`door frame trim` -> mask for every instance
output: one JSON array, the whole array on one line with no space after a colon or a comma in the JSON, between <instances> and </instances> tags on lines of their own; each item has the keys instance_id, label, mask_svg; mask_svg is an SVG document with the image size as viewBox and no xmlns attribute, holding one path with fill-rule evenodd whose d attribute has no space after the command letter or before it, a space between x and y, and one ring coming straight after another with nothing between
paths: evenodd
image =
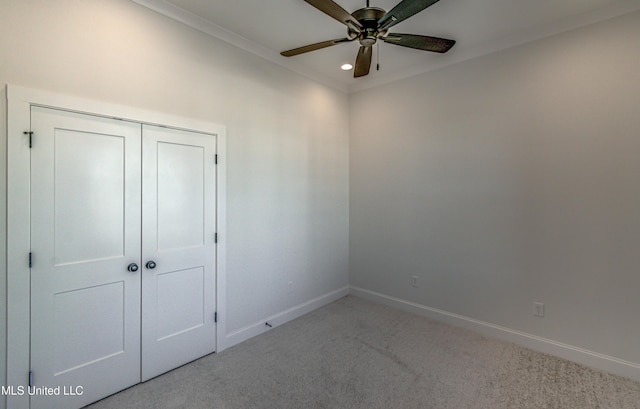
<instances>
[{"instance_id":1,"label":"door frame trim","mask_svg":"<svg viewBox=\"0 0 640 409\"><path fill-rule=\"evenodd\" d=\"M218 235L216 251L216 307L218 319L216 330L216 352L225 349L226 319L226 191L226 128L215 123L119 105L11 85L7 85L7 273L7 314L6 385L27 386L30 367L30 274L28 256L30 249L30 206L24 206L30 202L30 162L29 139L23 132L31 130L30 113L32 105L118 119L124 119L134 122L198 132L217 136L216 150L218 155L218 164L216 170L217 185L216 228ZM22 396L7 396L7 407L29 407L29 397L26 393Z\"/></svg>"}]
</instances>

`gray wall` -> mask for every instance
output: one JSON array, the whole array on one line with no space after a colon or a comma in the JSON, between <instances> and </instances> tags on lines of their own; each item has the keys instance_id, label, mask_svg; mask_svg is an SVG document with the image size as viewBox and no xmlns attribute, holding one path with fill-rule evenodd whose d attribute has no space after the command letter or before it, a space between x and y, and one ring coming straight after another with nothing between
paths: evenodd
<instances>
[{"instance_id":1,"label":"gray wall","mask_svg":"<svg viewBox=\"0 0 640 409\"><path fill-rule=\"evenodd\" d=\"M640 296L640 214L640 13L635 13L353 95L350 101L351 126L350 159L350 279L353 286L558 341L640 364ZM546 318L532 317L532 301L546 303ZM411 287L411 275L418 275L419 288Z\"/></svg>"},{"instance_id":2,"label":"gray wall","mask_svg":"<svg viewBox=\"0 0 640 409\"><path fill-rule=\"evenodd\" d=\"M348 96L308 80L276 65L171 20L127 0L52 0L4 1L0 3L0 84L13 84L218 123L227 126L228 219L227 256L227 333L235 331L294 306L348 285ZM6 113L3 108L1 129L4 137ZM288 281L293 281L293 293L287 294ZM4 215L4 201L0 200L0 214ZM3 173L6 162L3 158L0 167ZM0 281L4 284L4 267Z\"/></svg>"},{"instance_id":3,"label":"gray wall","mask_svg":"<svg viewBox=\"0 0 640 409\"><path fill-rule=\"evenodd\" d=\"M347 285L348 257L353 285L640 363L638 312L640 221L639 107L640 103L640 17L637 13L368 91L348 97L154 13L126 0L32 0L0 2L0 84L10 83L220 123L228 128L228 332L237 331L268 316ZM531 318L531 301L546 302L547 318ZM5 138L5 101L0 102L0 137ZM0 177L5 168L4 141L0 145ZM5 215L4 187L0 185L0 214ZM410 275L419 275L419 288L410 287ZM4 269L0 278L0 295L4 297ZM294 281L294 293L286 294L287 282Z\"/></svg>"},{"instance_id":4,"label":"gray wall","mask_svg":"<svg viewBox=\"0 0 640 409\"><path fill-rule=\"evenodd\" d=\"M0 265L0 385L6 385L6 328L6 263L6 165L6 130L6 90L1 90L0 94L0 162L4 165L0 167ZM0 397L0 408L4 408L4 397Z\"/></svg>"}]
</instances>

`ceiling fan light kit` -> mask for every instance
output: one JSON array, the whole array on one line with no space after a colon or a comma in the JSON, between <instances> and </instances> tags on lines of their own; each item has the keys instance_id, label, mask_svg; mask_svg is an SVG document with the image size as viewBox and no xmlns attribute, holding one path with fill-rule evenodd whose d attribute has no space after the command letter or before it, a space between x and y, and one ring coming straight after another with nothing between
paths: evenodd
<instances>
[{"instance_id":1,"label":"ceiling fan light kit","mask_svg":"<svg viewBox=\"0 0 640 409\"><path fill-rule=\"evenodd\" d=\"M388 33L389 28L420 12L439 0L403 0L388 12L378 7L369 7L369 0L366 7L349 13L332 0L304 0L309 4L331 17L345 25L348 30L346 38L331 40L300 47L282 52L282 56L289 57L347 42L358 40L360 47L357 55L354 72L354 77L361 77L369 74L373 52L372 47L380 40L387 43L420 50L442 53L449 51L455 45L455 40L412 34Z\"/></svg>"}]
</instances>

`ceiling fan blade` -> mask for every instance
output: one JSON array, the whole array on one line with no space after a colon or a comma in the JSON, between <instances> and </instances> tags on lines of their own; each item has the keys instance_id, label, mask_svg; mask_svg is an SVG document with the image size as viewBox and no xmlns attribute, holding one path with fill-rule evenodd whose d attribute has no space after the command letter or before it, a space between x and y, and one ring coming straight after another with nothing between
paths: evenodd
<instances>
[{"instance_id":1,"label":"ceiling fan blade","mask_svg":"<svg viewBox=\"0 0 640 409\"><path fill-rule=\"evenodd\" d=\"M354 73L354 77L360 77L365 76L369 74L372 58L372 46L361 46L358 53L355 66Z\"/></svg>"},{"instance_id":2,"label":"ceiling fan blade","mask_svg":"<svg viewBox=\"0 0 640 409\"><path fill-rule=\"evenodd\" d=\"M304 0L309 4L326 14L356 31L360 32L363 28L361 24L349 13L343 8L333 1L331 0Z\"/></svg>"},{"instance_id":3,"label":"ceiling fan blade","mask_svg":"<svg viewBox=\"0 0 640 409\"><path fill-rule=\"evenodd\" d=\"M378 28L380 31L385 30L396 24L397 24L420 12L440 0L403 0L383 16L378 22Z\"/></svg>"},{"instance_id":4,"label":"ceiling fan blade","mask_svg":"<svg viewBox=\"0 0 640 409\"><path fill-rule=\"evenodd\" d=\"M351 39L346 38L340 39L326 41L304 46L293 49L286 51L281 52L281 55L287 57L295 56L301 54L317 50L335 45L340 43L352 41Z\"/></svg>"},{"instance_id":5,"label":"ceiling fan blade","mask_svg":"<svg viewBox=\"0 0 640 409\"><path fill-rule=\"evenodd\" d=\"M418 35L408 34L391 33L386 37L381 39L387 43L417 49L441 53L444 53L450 50L457 41L442 38Z\"/></svg>"}]
</instances>

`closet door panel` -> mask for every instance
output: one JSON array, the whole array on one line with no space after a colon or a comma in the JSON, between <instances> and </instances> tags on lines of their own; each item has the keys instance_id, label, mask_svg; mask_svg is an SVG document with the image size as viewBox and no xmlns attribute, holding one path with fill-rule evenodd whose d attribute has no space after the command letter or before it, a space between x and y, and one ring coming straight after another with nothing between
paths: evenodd
<instances>
[{"instance_id":1,"label":"closet door panel","mask_svg":"<svg viewBox=\"0 0 640 409\"><path fill-rule=\"evenodd\" d=\"M55 131L54 152L54 213L54 244L56 264L70 264L91 260L123 257L125 244L124 229L125 158L123 154L125 150L125 139L121 136L94 134L63 129L59 129ZM82 191L82 200L77 196Z\"/></svg>"},{"instance_id":2,"label":"closet door panel","mask_svg":"<svg viewBox=\"0 0 640 409\"><path fill-rule=\"evenodd\" d=\"M156 338L160 341L180 334L180 333L196 329L204 325L204 290L205 286L204 271L202 267L166 272L157 276L157 321L158 325ZM170 302L170 300L184 300L179 304Z\"/></svg>"},{"instance_id":3,"label":"closet door panel","mask_svg":"<svg viewBox=\"0 0 640 409\"><path fill-rule=\"evenodd\" d=\"M157 199L158 223L157 230L158 251L163 251L204 245L204 212L205 200L204 179L205 175L204 146L192 146L174 143L157 142Z\"/></svg>"},{"instance_id":4,"label":"closet door panel","mask_svg":"<svg viewBox=\"0 0 640 409\"><path fill-rule=\"evenodd\" d=\"M32 107L33 147L31 151L31 244L33 264L31 270L31 367L35 387L82 388L82 395L31 396L31 408L72 408L79 407L130 386L140 381L140 274L127 271L127 265L140 260L141 214L141 125L128 122L37 107Z\"/></svg>"},{"instance_id":5,"label":"closet door panel","mask_svg":"<svg viewBox=\"0 0 640 409\"><path fill-rule=\"evenodd\" d=\"M143 130L143 243L142 342L142 379L146 380L215 351L215 241L216 211L215 136L173 129L144 125Z\"/></svg>"}]
</instances>

